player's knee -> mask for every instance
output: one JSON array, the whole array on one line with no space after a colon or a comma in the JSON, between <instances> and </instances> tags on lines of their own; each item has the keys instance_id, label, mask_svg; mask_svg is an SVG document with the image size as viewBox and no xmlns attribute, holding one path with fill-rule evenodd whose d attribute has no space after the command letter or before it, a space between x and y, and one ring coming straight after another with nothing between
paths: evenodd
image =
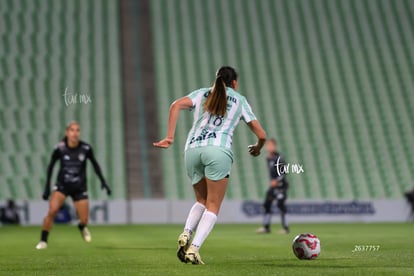
<instances>
[{"instance_id":1,"label":"player's knee","mask_svg":"<svg viewBox=\"0 0 414 276\"><path fill-rule=\"evenodd\" d=\"M263 204L264 210L266 214L271 213L271 203L265 203L264 206Z\"/></svg>"},{"instance_id":2,"label":"player's knee","mask_svg":"<svg viewBox=\"0 0 414 276\"><path fill-rule=\"evenodd\" d=\"M47 217L52 218L54 218L57 214L59 210L60 209L55 208L51 208L51 210L50 208L47 214Z\"/></svg>"}]
</instances>

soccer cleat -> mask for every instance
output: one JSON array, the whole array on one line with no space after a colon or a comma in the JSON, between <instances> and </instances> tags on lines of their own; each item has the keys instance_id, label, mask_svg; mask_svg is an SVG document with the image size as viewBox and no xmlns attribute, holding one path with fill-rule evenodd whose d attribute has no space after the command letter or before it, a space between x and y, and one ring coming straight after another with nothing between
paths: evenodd
<instances>
[{"instance_id":1,"label":"soccer cleat","mask_svg":"<svg viewBox=\"0 0 414 276\"><path fill-rule=\"evenodd\" d=\"M279 230L278 233L281 234L289 234L289 229L287 228L283 228Z\"/></svg>"},{"instance_id":2,"label":"soccer cleat","mask_svg":"<svg viewBox=\"0 0 414 276\"><path fill-rule=\"evenodd\" d=\"M48 245L47 244L46 242L42 241L41 241L36 245L36 249L39 250L46 249Z\"/></svg>"},{"instance_id":3,"label":"soccer cleat","mask_svg":"<svg viewBox=\"0 0 414 276\"><path fill-rule=\"evenodd\" d=\"M91 242L92 238L90 233L87 227L83 227L85 228L81 231L82 238L83 238L85 242Z\"/></svg>"},{"instance_id":4,"label":"soccer cleat","mask_svg":"<svg viewBox=\"0 0 414 276\"><path fill-rule=\"evenodd\" d=\"M181 262L186 262L185 259L186 250L188 249L189 243L191 238L191 234L189 232L185 231L183 233L179 235L178 240L178 245L177 256Z\"/></svg>"},{"instance_id":5,"label":"soccer cleat","mask_svg":"<svg viewBox=\"0 0 414 276\"><path fill-rule=\"evenodd\" d=\"M265 233L269 233L271 232L270 229L263 227L259 227L261 228L256 229L256 233L262 234Z\"/></svg>"},{"instance_id":6,"label":"soccer cleat","mask_svg":"<svg viewBox=\"0 0 414 276\"><path fill-rule=\"evenodd\" d=\"M201 260L201 257L199 253L194 250L190 247L185 254L185 258L184 258L186 263L191 263L194 265L202 265L206 264Z\"/></svg>"}]
</instances>

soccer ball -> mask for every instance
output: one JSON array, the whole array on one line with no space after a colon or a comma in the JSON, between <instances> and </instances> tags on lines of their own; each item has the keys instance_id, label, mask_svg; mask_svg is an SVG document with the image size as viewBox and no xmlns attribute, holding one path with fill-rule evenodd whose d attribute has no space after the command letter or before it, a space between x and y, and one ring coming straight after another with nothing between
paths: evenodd
<instances>
[{"instance_id":1,"label":"soccer ball","mask_svg":"<svg viewBox=\"0 0 414 276\"><path fill-rule=\"evenodd\" d=\"M310 233L304 233L306 234L302 234L298 235L294 238L292 248L295 255L298 259L305 259L309 260L317 258L319 256L321 249L320 245L320 241L318 237Z\"/></svg>"}]
</instances>

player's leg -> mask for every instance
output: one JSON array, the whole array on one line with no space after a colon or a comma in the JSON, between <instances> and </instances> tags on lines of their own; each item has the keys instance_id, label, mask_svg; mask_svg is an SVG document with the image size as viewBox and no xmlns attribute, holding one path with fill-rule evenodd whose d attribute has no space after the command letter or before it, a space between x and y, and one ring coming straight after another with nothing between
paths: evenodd
<instances>
[{"instance_id":1,"label":"player's leg","mask_svg":"<svg viewBox=\"0 0 414 276\"><path fill-rule=\"evenodd\" d=\"M200 248L210 233L214 226L217 220L217 215L220 209L226 190L228 182L228 178L226 178L216 181L206 179L207 187L207 191L206 210L202 216L198 225L197 229L196 234L189 248L186 252L185 256L186 260L194 264L204 264L198 252Z\"/></svg>"},{"instance_id":2,"label":"player's leg","mask_svg":"<svg viewBox=\"0 0 414 276\"><path fill-rule=\"evenodd\" d=\"M195 236L185 255L185 261L195 264L204 264L198 252L201 246L211 231L215 224L219 210L225 194L233 160L231 153L222 149L214 147L200 149L198 156L201 165L202 171L205 181L205 186L195 187L195 191L197 199L201 198L205 200L206 209L203 214L198 224Z\"/></svg>"},{"instance_id":3,"label":"player's leg","mask_svg":"<svg viewBox=\"0 0 414 276\"><path fill-rule=\"evenodd\" d=\"M78 227L84 240L84 241L89 242L92 240L91 235L87 227L89 214L89 204L88 199L82 199L76 200L74 197L74 206L76 210L78 217L79 220Z\"/></svg>"},{"instance_id":4,"label":"player's leg","mask_svg":"<svg viewBox=\"0 0 414 276\"><path fill-rule=\"evenodd\" d=\"M59 191L54 191L51 196L50 200L49 201L49 207L48 212L43 221L43 223L40 242L37 244L36 249L43 249L47 248L48 236L51 229L53 225L54 219L60 208L64 202L66 198L65 194Z\"/></svg>"},{"instance_id":5,"label":"player's leg","mask_svg":"<svg viewBox=\"0 0 414 276\"><path fill-rule=\"evenodd\" d=\"M191 234L194 232L198 225L200 219L204 212L206 208L205 203L206 205L207 193L207 186L205 177L203 177L197 184L193 185L193 189L197 200L190 210L185 224L184 231L188 232Z\"/></svg>"},{"instance_id":6,"label":"player's leg","mask_svg":"<svg viewBox=\"0 0 414 276\"><path fill-rule=\"evenodd\" d=\"M270 233L271 231L270 229L272 212L271 211L272 205L275 198L274 195L274 190L271 186L266 193L266 195L265 200L263 204L264 210L263 223L263 227L258 228L256 231L258 233Z\"/></svg>"},{"instance_id":7,"label":"player's leg","mask_svg":"<svg viewBox=\"0 0 414 276\"><path fill-rule=\"evenodd\" d=\"M197 227L202 216L206 208L205 206L207 195L207 189L205 177L203 177L198 183L193 185L194 192L197 200L191 208L188 215L185 223L184 230L179 236L178 241L178 246L177 257L183 262L185 262L185 253L188 248L193 233Z\"/></svg>"},{"instance_id":8,"label":"player's leg","mask_svg":"<svg viewBox=\"0 0 414 276\"><path fill-rule=\"evenodd\" d=\"M197 251L205 240L216 222L218 213L225 195L232 164L232 158L229 153L218 148L209 148L204 150L203 150L200 156L204 168L205 178L206 190L198 191L199 190L195 188L196 196L199 191L204 196L206 193L206 200L205 202L206 210L201 218L198 226L196 235L192 243L192 246L196 247Z\"/></svg>"},{"instance_id":9,"label":"player's leg","mask_svg":"<svg viewBox=\"0 0 414 276\"><path fill-rule=\"evenodd\" d=\"M282 229L281 233L286 234L290 233L289 232L289 228L288 223L286 218L287 208L285 203L286 201L286 196L283 192L282 194L279 194L277 200L277 207L279 208L281 216L281 219Z\"/></svg>"},{"instance_id":10,"label":"player's leg","mask_svg":"<svg viewBox=\"0 0 414 276\"><path fill-rule=\"evenodd\" d=\"M197 227L200 220L205 210L205 205L207 194L206 182L204 175L204 167L202 164L200 156L200 149L190 149L185 152L185 157L184 157L187 174L191 180L196 197L196 201L191 208L189 212L185 223L184 230L178 237L178 247L177 256L182 262L186 262L185 259L185 253L188 248L193 233Z\"/></svg>"}]
</instances>

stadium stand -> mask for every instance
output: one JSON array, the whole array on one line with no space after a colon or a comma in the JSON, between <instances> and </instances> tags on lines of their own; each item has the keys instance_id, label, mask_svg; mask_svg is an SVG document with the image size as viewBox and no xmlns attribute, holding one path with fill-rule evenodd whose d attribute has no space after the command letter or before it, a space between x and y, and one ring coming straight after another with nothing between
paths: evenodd
<instances>
[{"instance_id":1,"label":"stadium stand","mask_svg":"<svg viewBox=\"0 0 414 276\"><path fill-rule=\"evenodd\" d=\"M305 173L289 176L291 184L289 198L306 199L336 199L399 198L412 184L414 177L414 156L411 151L414 140L414 65L414 38L413 1L369 0L330 1L326 0L301 1L297 0L260 0L256 1L216 0L196 2L189 0L151 1L156 75L161 134L167 126L168 107L171 101L197 88L211 86L216 68L224 64L234 65L240 72L240 92L248 98L270 137L277 137L279 148L289 162L303 164ZM242 126L236 131L234 142L235 160L227 197L235 199L261 199L268 183L264 157L255 159L248 156L246 146L255 140L246 127ZM171 199L192 198L192 191L183 166L183 150L187 132L191 125L191 114L182 114L174 147L162 153L163 173L169 178L164 182L166 194Z\"/></svg>"},{"instance_id":2,"label":"stadium stand","mask_svg":"<svg viewBox=\"0 0 414 276\"><path fill-rule=\"evenodd\" d=\"M121 32L122 66L123 100L124 125L126 146L128 150L126 151L128 188L127 192L130 199L143 198L164 198L163 176L160 167L160 150L152 146L152 143L160 138L158 123L158 108L155 90L154 62L152 41L150 4L150 0L119 0L122 34Z\"/></svg>"},{"instance_id":3,"label":"stadium stand","mask_svg":"<svg viewBox=\"0 0 414 276\"><path fill-rule=\"evenodd\" d=\"M95 154L113 191L113 198L125 198L125 175L121 85L118 13L117 2L112 0L68 1L54 1L6 0L0 2L0 36L1 40L0 55L0 123L1 127L0 144L0 200L11 198L26 200L40 200L46 176L46 168L53 148L64 134L64 129L67 122L75 119L81 123L82 139L91 143L94 147ZM100 182L88 165L90 194L91 199L103 199L107 196L100 189ZM66 104L64 97L66 89L68 93L78 94L77 104ZM80 102L81 95L88 95L92 101L86 104Z\"/></svg>"},{"instance_id":4,"label":"stadium stand","mask_svg":"<svg viewBox=\"0 0 414 276\"><path fill-rule=\"evenodd\" d=\"M414 18L414 2L407 0L396 1L388 0L310 0L214 0L197 2L189 0L154 0L145 2L150 3L157 102L157 113L153 103L145 104L149 93L154 93L149 84L148 57L134 57L140 72L135 83L128 84L134 97L129 98L140 103L135 113L142 117L132 133L124 133L125 123L122 118L121 65L129 56L120 57L120 1L110 0L37 1L23 0L0 0L0 175L0 199L40 199L51 149L63 135L65 122L75 119L81 122L83 139L91 143L116 198L126 198L126 161L138 163L128 167L137 174L129 174L128 185L142 185L130 190L138 197L180 199L193 199L193 193L183 166L183 152L186 136L192 120L191 113L181 115L174 147L168 150L156 151L150 147L152 137L165 134L169 106L171 101L197 88L211 86L216 68L224 64L234 65L240 72L240 92L246 96L270 136L277 138L280 150L288 162L302 164L306 172L289 176L291 187L288 197L299 199L335 199L400 198L412 185L414 177L412 147L414 143L414 48ZM236 132L234 143L235 162L227 195L230 199L262 199L268 184L264 157L250 158L246 146L256 140L246 126L241 125ZM144 32L148 15L143 15L142 2L129 1L140 20L130 18L131 35L128 48L134 54L134 47L145 49L145 40L152 37ZM67 105L63 96L67 88L69 92L90 95L92 103ZM89 185L92 199L106 198L89 166ZM138 159L133 153L126 159L124 135L129 139L137 135L143 139L132 143L139 146ZM148 116L154 110L157 114L158 129ZM162 178L164 187L157 186Z\"/></svg>"}]
</instances>

